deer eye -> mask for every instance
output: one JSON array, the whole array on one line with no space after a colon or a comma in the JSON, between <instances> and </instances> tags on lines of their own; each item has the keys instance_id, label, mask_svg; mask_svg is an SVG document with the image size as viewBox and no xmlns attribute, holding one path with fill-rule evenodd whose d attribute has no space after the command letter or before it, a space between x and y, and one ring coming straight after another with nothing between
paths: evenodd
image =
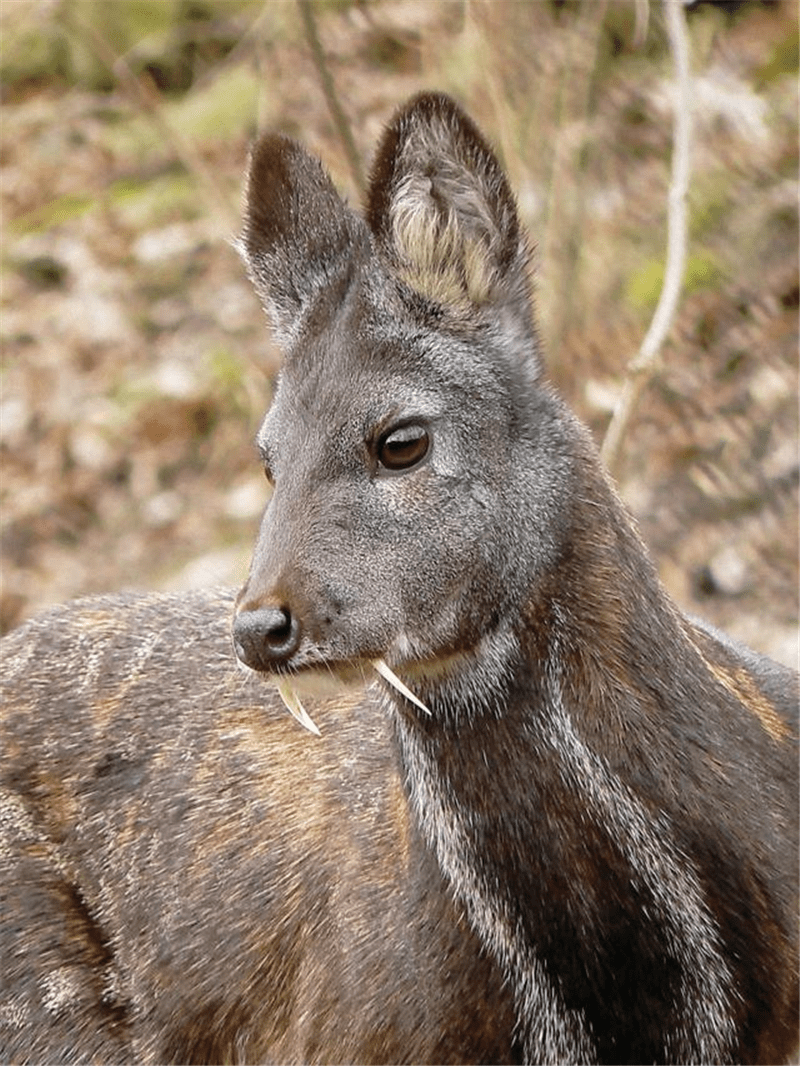
<instances>
[{"instance_id":1,"label":"deer eye","mask_svg":"<svg viewBox=\"0 0 800 1066\"><path fill-rule=\"evenodd\" d=\"M274 479L269 451L263 443L259 442L257 444L263 471L266 479L270 485L274 485Z\"/></svg>"},{"instance_id":2,"label":"deer eye","mask_svg":"<svg viewBox=\"0 0 800 1066\"><path fill-rule=\"evenodd\" d=\"M390 430L381 437L378 443L377 454L378 461L383 468L391 472L408 470L421 462L428 453L430 446L430 435L426 428L418 424L410 424Z\"/></svg>"}]
</instances>

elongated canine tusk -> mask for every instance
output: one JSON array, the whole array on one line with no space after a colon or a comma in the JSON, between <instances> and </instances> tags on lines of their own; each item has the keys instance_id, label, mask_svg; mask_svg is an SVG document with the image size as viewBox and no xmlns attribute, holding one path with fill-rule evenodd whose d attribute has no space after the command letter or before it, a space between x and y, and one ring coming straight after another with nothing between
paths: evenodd
<instances>
[{"instance_id":1,"label":"elongated canine tusk","mask_svg":"<svg viewBox=\"0 0 800 1066\"><path fill-rule=\"evenodd\" d=\"M306 711L290 682L284 678L277 682L277 688L280 696L287 709L298 722L315 735L321 736L320 731Z\"/></svg>"},{"instance_id":2,"label":"elongated canine tusk","mask_svg":"<svg viewBox=\"0 0 800 1066\"><path fill-rule=\"evenodd\" d=\"M277 690L286 708L297 721L315 735L321 736L320 731L303 706L289 679L283 678L277 681ZM431 715L430 709L410 691L383 659L372 660L372 665L383 678L402 695L413 703L427 714Z\"/></svg>"},{"instance_id":3,"label":"elongated canine tusk","mask_svg":"<svg viewBox=\"0 0 800 1066\"><path fill-rule=\"evenodd\" d=\"M391 685L400 693L425 712L426 714L431 715L430 709L412 693L391 669L383 659L374 659L372 664L376 671Z\"/></svg>"}]
</instances>

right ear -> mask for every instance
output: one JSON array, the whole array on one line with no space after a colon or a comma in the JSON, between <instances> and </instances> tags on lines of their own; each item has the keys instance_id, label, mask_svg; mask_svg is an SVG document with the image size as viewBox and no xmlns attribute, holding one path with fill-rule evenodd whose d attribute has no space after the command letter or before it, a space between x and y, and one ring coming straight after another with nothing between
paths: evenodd
<instances>
[{"instance_id":1,"label":"right ear","mask_svg":"<svg viewBox=\"0 0 800 1066\"><path fill-rule=\"evenodd\" d=\"M290 345L297 333L305 313L323 291L347 274L358 250L369 244L366 228L339 196L322 164L294 141L282 135L268 134L255 144L250 155L245 197L245 216L243 232L238 244L252 282L271 320L278 342L284 347Z\"/></svg>"},{"instance_id":2,"label":"right ear","mask_svg":"<svg viewBox=\"0 0 800 1066\"><path fill-rule=\"evenodd\" d=\"M471 324L487 322L507 336L515 353L528 362L534 374L538 372L529 280L529 252L519 223L515 203L502 166L476 126L454 101L443 94L433 93L417 96L395 115L385 132L373 166L366 217L375 238L397 277L453 321Z\"/></svg>"}]
</instances>

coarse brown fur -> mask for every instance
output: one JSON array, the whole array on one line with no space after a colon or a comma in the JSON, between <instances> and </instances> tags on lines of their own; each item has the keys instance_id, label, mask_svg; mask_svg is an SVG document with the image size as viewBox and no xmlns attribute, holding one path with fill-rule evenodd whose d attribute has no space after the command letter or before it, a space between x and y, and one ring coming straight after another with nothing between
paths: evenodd
<instances>
[{"instance_id":1,"label":"coarse brown fur","mask_svg":"<svg viewBox=\"0 0 800 1066\"><path fill-rule=\"evenodd\" d=\"M450 99L426 94L396 115L375 158L365 221L345 206L319 163L286 137L265 136L251 155L242 254L286 355L281 379L257 442L274 488L242 592L108 597L55 609L3 641L2 920L4 986L0 1017L0 1059L11 1062L779 1062L790 1057L798 1041L798 676L686 616L670 600L585 431L546 384L530 309L527 249L504 174L482 135ZM273 685L296 688L322 735L313 737L288 718ZM415 705L376 676L372 661L386 662L421 702ZM332 694L308 698L305 689L326 682Z\"/></svg>"}]
</instances>

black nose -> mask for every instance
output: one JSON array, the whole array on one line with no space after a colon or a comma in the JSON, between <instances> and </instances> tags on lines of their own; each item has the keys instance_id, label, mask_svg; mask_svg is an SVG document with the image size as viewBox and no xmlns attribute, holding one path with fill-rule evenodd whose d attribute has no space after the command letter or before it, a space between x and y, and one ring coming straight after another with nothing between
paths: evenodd
<instances>
[{"instance_id":1,"label":"black nose","mask_svg":"<svg viewBox=\"0 0 800 1066\"><path fill-rule=\"evenodd\" d=\"M236 655L245 664L255 670L266 671L289 660L300 644L300 627L296 618L287 608L275 607L263 607L252 610L242 610L236 616L233 623L233 639Z\"/></svg>"}]
</instances>

